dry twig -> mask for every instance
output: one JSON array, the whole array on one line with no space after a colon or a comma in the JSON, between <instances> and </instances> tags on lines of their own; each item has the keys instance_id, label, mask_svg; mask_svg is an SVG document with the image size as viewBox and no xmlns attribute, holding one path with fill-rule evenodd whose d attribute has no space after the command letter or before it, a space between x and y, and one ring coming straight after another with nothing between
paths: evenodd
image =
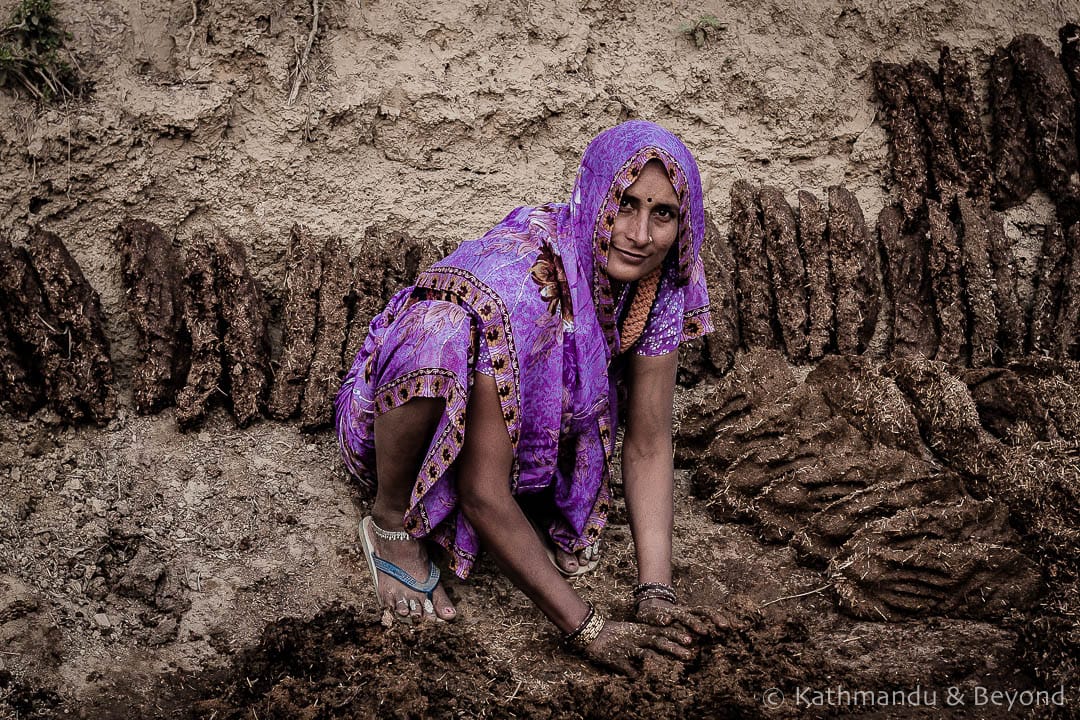
<instances>
[{"instance_id":1,"label":"dry twig","mask_svg":"<svg viewBox=\"0 0 1080 720\"><path fill-rule=\"evenodd\" d=\"M316 37L318 29L318 23L320 10L319 5L319 0L312 0L313 15L311 28L306 45L302 54L298 56L296 65L294 69L294 74L292 87L287 101L287 105L292 105L298 95L303 79L308 58Z\"/></svg>"}]
</instances>

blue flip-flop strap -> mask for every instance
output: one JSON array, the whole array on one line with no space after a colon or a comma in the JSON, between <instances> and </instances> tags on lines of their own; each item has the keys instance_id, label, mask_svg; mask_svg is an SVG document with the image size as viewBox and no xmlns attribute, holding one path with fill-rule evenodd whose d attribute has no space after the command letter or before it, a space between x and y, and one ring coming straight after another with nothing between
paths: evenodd
<instances>
[{"instance_id":1,"label":"blue flip-flop strap","mask_svg":"<svg viewBox=\"0 0 1080 720\"><path fill-rule=\"evenodd\" d=\"M377 570L394 578L410 589L427 595L428 599L432 599L432 594L440 579L440 571L434 563L429 563L430 570L427 580L422 583L398 566L377 556L373 556L372 559Z\"/></svg>"}]
</instances>

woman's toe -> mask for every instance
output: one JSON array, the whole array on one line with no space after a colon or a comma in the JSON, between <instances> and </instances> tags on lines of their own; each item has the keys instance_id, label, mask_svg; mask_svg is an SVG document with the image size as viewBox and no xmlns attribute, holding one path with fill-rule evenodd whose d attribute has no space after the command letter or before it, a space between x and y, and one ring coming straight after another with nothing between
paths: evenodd
<instances>
[{"instance_id":1,"label":"woman's toe","mask_svg":"<svg viewBox=\"0 0 1080 720\"><path fill-rule=\"evenodd\" d=\"M445 592L440 586L433 594L433 602L436 617L445 621L450 621L456 619L457 615L456 609Z\"/></svg>"},{"instance_id":2,"label":"woman's toe","mask_svg":"<svg viewBox=\"0 0 1080 720\"><path fill-rule=\"evenodd\" d=\"M412 619L417 620L421 619L423 610L422 602L415 598L410 598L408 601L409 615Z\"/></svg>"},{"instance_id":3,"label":"woman's toe","mask_svg":"<svg viewBox=\"0 0 1080 720\"><path fill-rule=\"evenodd\" d=\"M577 571L579 567L578 560L575 554L570 554L566 553L561 550L556 550L556 560L560 568L567 573L573 573Z\"/></svg>"}]
</instances>

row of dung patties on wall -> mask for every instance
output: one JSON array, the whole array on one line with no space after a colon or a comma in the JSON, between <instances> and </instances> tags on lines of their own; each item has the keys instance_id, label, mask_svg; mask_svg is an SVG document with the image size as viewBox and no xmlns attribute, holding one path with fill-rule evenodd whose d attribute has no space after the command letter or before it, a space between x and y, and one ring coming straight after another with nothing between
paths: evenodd
<instances>
[{"instance_id":1,"label":"row of dung patties on wall","mask_svg":"<svg viewBox=\"0 0 1080 720\"><path fill-rule=\"evenodd\" d=\"M196 231L181 250L155 223L129 218L118 225L112 239L119 254L125 306L135 331L136 358L132 373L133 404L136 413L149 415L175 405L177 425L184 430L202 425L211 406L224 402L241 428L263 415L284 420L299 418L301 429L315 432L332 424L333 400L343 375L364 338L370 320L395 290L409 283L436 252L403 235L368 228L360 255L352 258L341 240L333 236L320 243L300 224L292 227L285 266L282 344L279 359L272 361L270 308L263 288L249 269L247 256L241 245L218 231ZM57 234L36 228L29 234L25 247L0 240L0 298L6 311L0 315L0 408L23 420L45 405L53 409L64 423L105 423L116 415L117 402L112 363L98 295Z\"/></svg>"}]
</instances>

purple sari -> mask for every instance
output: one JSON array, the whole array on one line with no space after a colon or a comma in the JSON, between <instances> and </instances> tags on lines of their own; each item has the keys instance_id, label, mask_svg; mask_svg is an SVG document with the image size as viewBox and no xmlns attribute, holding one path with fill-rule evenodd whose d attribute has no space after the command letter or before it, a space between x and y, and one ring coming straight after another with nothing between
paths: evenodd
<instances>
[{"instance_id":1,"label":"purple sari","mask_svg":"<svg viewBox=\"0 0 1080 720\"><path fill-rule=\"evenodd\" d=\"M375 483L374 418L416 397L443 398L446 405L413 488L403 527L415 537L429 537L448 549L451 569L464 579L480 551L478 536L458 506L454 463L463 444L469 395L475 371L494 376L515 457L509 484L515 496L544 493L553 507L548 530L555 544L571 553L593 544L604 526L610 501L608 486L618 418L617 399L626 354L659 355L675 351L680 343L713 330L700 251L704 230L701 183L696 163L687 148L669 131L646 121L629 121L599 134L586 149L569 203L517 208L483 237L467 242L418 277L415 285L398 292L374 321L336 400L336 427L346 467L369 490ZM619 322L633 298L635 282L615 298L606 271L608 248L621 195L653 158L662 161L679 199L679 235L666 260L644 331L633 347L620 354Z\"/></svg>"}]
</instances>

